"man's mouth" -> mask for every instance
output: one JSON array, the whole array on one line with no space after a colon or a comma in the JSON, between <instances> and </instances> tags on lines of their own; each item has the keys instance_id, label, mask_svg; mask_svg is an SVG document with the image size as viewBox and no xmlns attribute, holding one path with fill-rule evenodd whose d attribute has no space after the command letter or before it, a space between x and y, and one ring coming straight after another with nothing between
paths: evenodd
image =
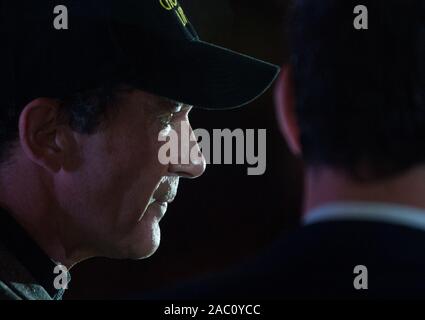
<instances>
[{"instance_id":1,"label":"man's mouth","mask_svg":"<svg viewBox=\"0 0 425 320\"><path fill-rule=\"evenodd\" d=\"M162 219L167 211L169 202L163 200L165 200L166 199L162 199L160 200L154 199L154 200L149 206L154 209L156 213L156 217L159 219Z\"/></svg>"},{"instance_id":2,"label":"man's mouth","mask_svg":"<svg viewBox=\"0 0 425 320\"><path fill-rule=\"evenodd\" d=\"M154 205L155 206L159 206L164 213L171 202L173 202L176 196L179 179L175 177L164 177L158 185L155 191L152 195L150 200L148 206Z\"/></svg>"},{"instance_id":3,"label":"man's mouth","mask_svg":"<svg viewBox=\"0 0 425 320\"><path fill-rule=\"evenodd\" d=\"M172 197L152 197L150 200L149 205L150 205L154 203L165 204L169 205L168 204L174 201L175 197L174 196Z\"/></svg>"}]
</instances>

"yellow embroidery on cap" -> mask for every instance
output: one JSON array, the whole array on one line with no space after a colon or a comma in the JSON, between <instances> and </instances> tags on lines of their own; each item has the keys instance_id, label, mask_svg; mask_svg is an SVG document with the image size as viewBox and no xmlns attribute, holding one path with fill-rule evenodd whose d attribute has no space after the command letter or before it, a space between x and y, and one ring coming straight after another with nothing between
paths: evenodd
<instances>
[{"instance_id":1,"label":"yellow embroidery on cap","mask_svg":"<svg viewBox=\"0 0 425 320\"><path fill-rule=\"evenodd\" d=\"M177 0L161 0L159 1L162 7L167 10L171 10L175 7L177 6Z\"/></svg>"},{"instance_id":2,"label":"yellow embroidery on cap","mask_svg":"<svg viewBox=\"0 0 425 320\"><path fill-rule=\"evenodd\" d=\"M185 27L188 22L188 20L181 6L179 6L177 10L177 15L178 15L180 20Z\"/></svg>"},{"instance_id":3,"label":"yellow embroidery on cap","mask_svg":"<svg viewBox=\"0 0 425 320\"><path fill-rule=\"evenodd\" d=\"M188 20L182 8L178 3L177 0L159 0L159 1L161 5L164 9L169 11L174 9L179 19L183 26L187 26L186 25L188 22Z\"/></svg>"}]
</instances>

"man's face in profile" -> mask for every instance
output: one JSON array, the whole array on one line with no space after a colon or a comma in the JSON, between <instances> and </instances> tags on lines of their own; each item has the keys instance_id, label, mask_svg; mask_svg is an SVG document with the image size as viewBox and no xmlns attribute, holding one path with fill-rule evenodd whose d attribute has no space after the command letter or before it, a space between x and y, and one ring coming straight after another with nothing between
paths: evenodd
<instances>
[{"instance_id":1,"label":"man's face in profile","mask_svg":"<svg viewBox=\"0 0 425 320\"><path fill-rule=\"evenodd\" d=\"M63 13L54 12L49 1L34 5L34 1L7 2L2 8L5 26L4 57L5 66L1 79L6 102L0 113L0 120L8 133L0 143L0 155L9 161L0 182L7 186L0 194L0 202L51 259L69 266L93 256L136 259L151 256L160 243L159 222L176 194L180 176L193 178L201 175L205 169L205 159L195 155L200 152L188 120L189 107L176 105L167 99L138 90L120 90L117 102L114 89L124 82L164 96L212 110L226 110L244 106L260 96L269 88L280 70L277 66L201 40L176 0L166 7L157 1L111 1L71 0L60 6ZM170 150L172 163L163 163L164 147L177 142L180 146ZM68 21L63 29L54 26L60 19ZM109 100L115 101L104 113Z\"/></svg>"},{"instance_id":2,"label":"man's face in profile","mask_svg":"<svg viewBox=\"0 0 425 320\"><path fill-rule=\"evenodd\" d=\"M89 135L74 134L76 143L75 170L63 171L57 179L55 190L60 206L65 209L67 218L66 225L70 239L74 242L76 236L87 255L136 259L147 257L155 252L160 242L159 222L167 210L167 206L176 196L180 176L194 178L202 174L205 169L205 159L198 162L190 161L189 165L175 164L162 165L158 159L158 152L163 142L159 142L158 135L173 129L179 133L182 125L190 126L188 118L190 107L173 103L165 99L136 90L121 94L115 110L111 110L104 126L96 133Z\"/></svg>"}]
</instances>

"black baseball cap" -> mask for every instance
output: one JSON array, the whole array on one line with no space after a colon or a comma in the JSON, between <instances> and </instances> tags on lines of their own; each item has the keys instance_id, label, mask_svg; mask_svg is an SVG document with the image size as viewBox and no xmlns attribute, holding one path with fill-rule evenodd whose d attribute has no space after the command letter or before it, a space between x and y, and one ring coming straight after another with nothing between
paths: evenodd
<instances>
[{"instance_id":1,"label":"black baseball cap","mask_svg":"<svg viewBox=\"0 0 425 320\"><path fill-rule=\"evenodd\" d=\"M0 51L2 91L17 103L26 103L37 97L62 97L72 93L93 88L119 80L129 82L142 90L183 103L206 109L222 109L239 107L252 101L269 88L279 72L279 68L274 65L200 40L186 13L177 0L1 0L0 17L1 47Z\"/></svg>"}]
</instances>

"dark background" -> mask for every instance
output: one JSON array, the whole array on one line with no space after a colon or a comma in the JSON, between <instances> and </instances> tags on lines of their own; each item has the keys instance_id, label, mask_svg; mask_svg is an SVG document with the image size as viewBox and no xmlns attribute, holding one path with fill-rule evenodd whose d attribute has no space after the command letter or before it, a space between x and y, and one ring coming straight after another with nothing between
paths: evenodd
<instances>
[{"instance_id":1,"label":"dark background","mask_svg":"<svg viewBox=\"0 0 425 320\"><path fill-rule=\"evenodd\" d=\"M72 271L72 281L64 299L100 299L123 298L129 295L166 287L193 277L219 271L258 254L282 234L294 228L298 223L301 205L302 180L301 164L289 152L276 123L272 90L247 107L239 110L212 112L195 110L191 114L191 121L194 128L219 129L256 129L267 128L267 170L264 176L247 176L247 165L210 165L199 180L181 180L178 197L170 206L166 216L161 223L162 237L161 246L155 255L147 260L135 261L121 261L106 259L91 259L76 266ZM245 0L180 0L183 8L202 39L280 65L285 63L287 53L284 28L288 0L249 1Z\"/></svg>"}]
</instances>

